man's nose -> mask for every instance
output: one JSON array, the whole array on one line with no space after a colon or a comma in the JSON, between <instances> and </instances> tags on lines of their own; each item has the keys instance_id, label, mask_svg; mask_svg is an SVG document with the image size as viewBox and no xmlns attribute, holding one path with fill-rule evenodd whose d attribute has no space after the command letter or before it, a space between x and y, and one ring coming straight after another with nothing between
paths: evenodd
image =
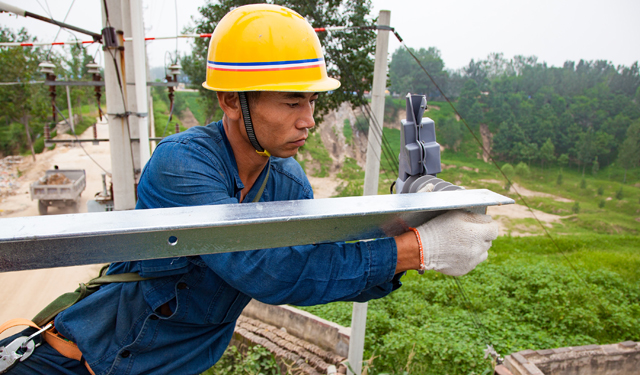
<instances>
[{"instance_id":1,"label":"man's nose","mask_svg":"<svg viewBox=\"0 0 640 375\"><path fill-rule=\"evenodd\" d=\"M315 121L313 116L314 112L314 104L310 103L307 103L302 110L300 116L297 121L296 126L301 129L304 128L313 128L315 125Z\"/></svg>"}]
</instances>

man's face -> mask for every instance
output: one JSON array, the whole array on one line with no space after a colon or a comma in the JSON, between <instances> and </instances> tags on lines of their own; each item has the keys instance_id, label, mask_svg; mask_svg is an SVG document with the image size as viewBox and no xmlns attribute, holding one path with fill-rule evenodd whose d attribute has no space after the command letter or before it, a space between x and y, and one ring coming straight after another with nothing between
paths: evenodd
<instances>
[{"instance_id":1,"label":"man's face","mask_svg":"<svg viewBox=\"0 0 640 375\"><path fill-rule=\"evenodd\" d=\"M268 151L271 155L284 158L293 156L297 153L299 148L305 144L309 129L315 126L313 116L315 104L319 93L271 92L261 92L257 98L249 99L252 120L257 138L261 146Z\"/></svg>"}]
</instances>

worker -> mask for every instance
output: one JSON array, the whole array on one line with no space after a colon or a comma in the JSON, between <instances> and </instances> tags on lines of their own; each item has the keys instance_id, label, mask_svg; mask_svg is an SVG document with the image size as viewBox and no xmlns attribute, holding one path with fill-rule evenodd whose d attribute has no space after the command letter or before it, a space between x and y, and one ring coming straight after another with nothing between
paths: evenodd
<instances>
[{"instance_id":1,"label":"worker","mask_svg":"<svg viewBox=\"0 0 640 375\"><path fill-rule=\"evenodd\" d=\"M115 263L107 270L110 275L136 273L146 280L106 284L94 293L58 314L54 321L57 332L66 340L76 345L82 356L81 361L65 358L45 342L11 370L13 374L88 374L199 374L215 364L228 346L238 317L252 298L268 304L316 305L337 301L365 301L386 296L401 285L400 278L408 270L431 269L451 275L464 275L485 259L492 240L497 237L497 228L489 216L459 211L451 211L397 237L350 243L329 243L277 248L239 252ZM211 38L208 55L205 88L214 91L224 114L221 121L174 135L162 141L145 167L139 183L137 209L309 199L313 199L313 192L303 170L293 157L304 144L314 123L314 106L320 93L338 89L341 83L328 76L319 39L307 21L294 11L281 6L263 4L243 6L231 11L220 21Z\"/></svg>"}]
</instances>

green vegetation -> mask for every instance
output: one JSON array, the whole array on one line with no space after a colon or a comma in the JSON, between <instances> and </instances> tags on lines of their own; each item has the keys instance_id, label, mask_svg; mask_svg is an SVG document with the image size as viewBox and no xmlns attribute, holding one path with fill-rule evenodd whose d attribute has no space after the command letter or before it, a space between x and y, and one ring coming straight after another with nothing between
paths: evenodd
<instances>
[{"instance_id":1,"label":"green vegetation","mask_svg":"<svg viewBox=\"0 0 640 375\"><path fill-rule=\"evenodd\" d=\"M369 129L369 122L365 116L363 115L359 115L356 117L356 121L354 125L355 129L362 132L367 133Z\"/></svg>"},{"instance_id":2,"label":"green vegetation","mask_svg":"<svg viewBox=\"0 0 640 375\"><path fill-rule=\"evenodd\" d=\"M640 339L637 328L640 324L640 255L637 251L637 238L628 236L581 235L560 237L556 240L563 253L557 251L550 241L543 237L502 237L494 241L489 260L466 276L459 278L471 305L465 302L451 277L428 271L423 277L412 271L403 278L403 287L386 298L369 302L365 358L375 357L369 372L376 374L388 373L401 374L412 356L408 373L425 374L487 374L491 364L483 358L485 343L482 333L473 323L474 313L486 330L486 336L502 355L526 349L541 349L592 344L601 344ZM335 303L327 305L302 308L326 319L350 326L352 303ZM565 255L578 270L577 275L566 261Z\"/></svg>"},{"instance_id":3,"label":"green vegetation","mask_svg":"<svg viewBox=\"0 0 640 375\"><path fill-rule=\"evenodd\" d=\"M343 125L343 134L345 138L345 143L348 145L353 145L353 132L349 119L345 119Z\"/></svg>"},{"instance_id":4,"label":"green vegetation","mask_svg":"<svg viewBox=\"0 0 640 375\"><path fill-rule=\"evenodd\" d=\"M329 174L329 168L332 164L333 160L329 154L323 143L319 132L311 132L304 146L300 150L300 154L307 153L310 155L314 163L314 170L308 170L309 166L306 162L301 164L308 174L318 177L327 177Z\"/></svg>"},{"instance_id":5,"label":"green vegetation","mask_svg":"<svg viewBox=\"0 0 640 375\"><path fill-rule=\"evenodd\" d=\"M360 168L355 159L346 157L341 169L337 177L345 181L338 186L336 190L337 192L336 197L357 196L363 196L364 171Z\"/></svg>"},{"instance_id":6,"label":"green vegetation","mask_svg":"<svg viewBox=\"0 0 640 375\"><path fill-rule=\"evenodd\" d=\"M153 103L154 123L156 137L164 137L175 134L175 126L177 122L179 125L180 132L187 130L181 123L178 117L177 107L174 102L174 110L171 121L169 123L170 103L165 88L156 86L152 92ZM181 104L186 105L186 100L181 100Z\"/></svg>"},{"instance_id":7,"label":"green vegetation","mask_svg":"<svg viewBox=\"0 0 640 375\"><path fill-rule=\"evenodd\" d=\"M204 375L281 375L280 369L271 353L264 347L258 345L247 348L243 347L242 351L234 346L230 346L225 352L217 364L213 367L201 374Z\"/></svg>"},{"instance_id":8,"label":"green vegetation","mask_svg":"<svg viewBox=\"0 0 640 375\"><path fill-rule=\"evenodd\" d=\"M207 125L207 121L205 108L206 102L202 98L198 92L177 91L175 94L175 102L174 115L181 115L184 110L188 108L193 114L200 125ZM217 121L221 118L221 114L217 113L218 116L211 121ZM164 94L166 98L166 88Z\"/></svg>"},{"instance_id":9,"label":"green vegetation","mask_svg":"<svg viewBox=\"0 0 640 375\"><path fill-rule=\"evenodd\" d=\"M46 123L53 129L51 115L52 111L49 87L41 84L0 85L0 101L2 105L0 116L0 156L12 154L24 154L31 153L31 142L35 153L43 152L44 146L44 130ZM80 81L90 80L91 76L87 72L86 64L93 60L82 47L75 46L52 50L37 48L0 48L0 74L5 82L20 82L43 81L45 75L39 72L38 64L48 59L55 65L54 74L58 79ZM83 119L76 126L76 133L80 133L93 124L97 112L93 87L73 86L69 89L73 114L82 114ZM34 40L24 28L16 32L2 26L0 30L0 42L30 42ZM55 105L64 117L68 117L68 109L67 96L64 87L57 87ZM58 121L63 120L58 114Z\"/></svg>"}]
</instances>

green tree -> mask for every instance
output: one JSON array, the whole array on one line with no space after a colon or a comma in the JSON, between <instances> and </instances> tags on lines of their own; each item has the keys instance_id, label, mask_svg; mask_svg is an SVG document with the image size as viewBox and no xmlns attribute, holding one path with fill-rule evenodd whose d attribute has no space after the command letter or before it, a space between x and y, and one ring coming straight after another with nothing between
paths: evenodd
<instances>
[{"instance_id":1,"label":"green tree","mask_svg":"<svg viewBox=\"0 0 640 375\"><path fill-rule=\"evenodd\" d=\"M640 121L637 121L632 124L629 127L626 134L626 138L621 147L618 156L618 163L625 169L623 183L626 183L627 170L633 168L640 166Z\"/></svg>"},{"instance_id":2,"label":"green tree","mask_svg":"<svg viewBox=\"0 0 640 375\"><path fill-rule=\"evenodd\" d=\"M46 116L45 107L45 98L46 92L42 85L30 83L41 78L38 72L38 65L41 59L41 52L39 48L0 48L0 75L5 82L19 82L23 84L13 85L0 85L0 103L2 103L2 115L3 119L0 123L5 125L2 131L5 135L2 140L2 153L9 154L20 152L24 142L28 145L35 161L35 152L32 139L35 134L34 129L30 124L35 120L41 124ZM7 28L1 28L0 33L0 42L32 42L36 40L28 34L26 30L22 29L16 33ZM24 127L24 132L18 135L11 128L12 122L20 122ZM19 139L7 139L16 135Z\"/></svg>"},{"instance_id":3,"label":"green tree","mask_svg":"<svg viewBox=\"0 0 640 375\"><path fill-rule=\"evenodd\" d=\"M389 66L389 75L391 84L390 90L404 96L408 93L426 95L429 101L441 97L440 93L407 50L401 46L393 53L391 62ZM433 46L428 49L422 48L418 50L410 49L433 78L442 90L446 90L446 83L448 74L444 69L444 63L440 55L440 51Z\"/></svg>"},{"instance_id":4,"label":"green tree","mask_svg":"<svg viewBox=\"0 0 640 375\"><path fill-rule=\"evenodd\" d=\"M541 161L541 166L544 171L544 163L547 162L551 162L556 159L555 158L555 148L550 138L547 138L546 142L543 145L540 149L539 156L539 157Z\"/></svg>"},{"instance_id":5,"label":"green tree","mask_svg":"<svg viewBox=\"0 0 640 375\"><path fill-rule=\"evenodd\" d=\"M531 142L529 143L520 143L516 144L516 148L519 150L520 160L523 160L529 163L531 163L536 160L539 154L538 148L537 144Z\"/></svg>"},{"instance_id":6,"label":"green tree","mask_svg":"<svg viewBox=\"0 0 640 375\"><path fill-rule=\"evenodd\" d=\"M373 54L375 50L375 31L361 28L348 29L350 30L317 33L324 49L328 75L340 78L341 88L332 92L321 95L316 105L315 119L318 123L328 111L337 108L342 102L349 102L354 106L364 105L366 101L362 95L365 91L370 91L373 77ZM244 0L219 0L215 2L209 0L198 9L202 18L194 19L195 26L188 30L200 33L212 33L221 18L232 9L239 6L258 2L275 3L291 8L307 19L313 27L350 26L373 26L376 21L369 16L372 8L371 1L321 0L272 0L268 1ZM209 40L196 38L190 55L182 57L181 62L185 73L191 83L197 85L207 109L207 120L212 120L219 108L214 93L201 87L200 83L205 81L206 61Z\"/></svg>"},{"instance_id":7,"label":"green tree","mask_svg":"<svg viewBox=\"0 0 640 375\"><path fill-rule=\"evenodd\" d=\"M459 98L457 107L460 114L466 121L469 126L473 129L476 129L483 120L483 105L479 101L481 93L475 80L469 78L465 83Z\"/></svg>"},{"instance_id":8,"label":"green tree","mask_svg":"<svg viewBox=\"0 0 640 375\"><path fill-rule=\"evenodd\" d=\"M558 159L558 164L560 165L561 169L561 174L563 169L569 162L569 157L567 153L560 155L560 157Z\"/></svg>"},{"instance_id":9,"label":"green tree","mask_svg":"<svg viewBox=\"0 0 640 375\"><path fill-rule=\"evenodd\" d=\"M515 172L519 177L524 178L528 178L530 175L530 170L529 166L525 163L524 162L520 162L515 168Z\"/></svg>"},{"instance_id":10,"label":"green tree","mask_svg":"<svg viewBox=\"0 0 640 375\"><path fill-rule=\"evenodd\" d=\"M520 160L520 152L516 145L528 143L527 142L526 136L518 124L514 122L502 122L496 134L493 139L493 150L503 159L511 161Z\"/></svg>"},{"instance_id":11,"label":"green tree","mask_svg":"<svg viewBox=\"0 0 640 375\"><path fill-rule=\"evenodd\" d=\"M460 122L456 121L454 117L448 117L438 122L438 130L437 139L445 146L449 147L452 151L457 151L459 144L462 140L464 135L464 131L463 126Z\"/></svg>"},{"instance_id":12,"label":"green tree","mask_svg":"<svg viewBox=\"0 0 640 375\"><path fill-rule=\"evenodd\" d=\"M597 157L601 155L605 155L610 152L613 139L613 136L602 131L594 132L592 128L589 128L585 133L580 134L577 146L578 149L577 154L578 160L582 168L582 176L584 177L585 168L589 164Z\"/></svg>"},{"instance_id":13,"label":"green tree","mask_svg":"<svg viewBox=\"0 0 640 375\"><path fill-rule=\"evenodd\" d=\"M88 69L85 67L88 63L93 62L92 56L87 53L86 49L76 45L71 45L66 50L66 54L62 60L62 64L68 79L74 81L88 81L92 79L91 75L87 73ZM85 86L70 86L71 106L72 104L74 114L82 115L81 107L83 103L85 103L93 98L93 88ZM65 101L65 105L59 109L66 108L66 100ZM66 95L62 95L65 99Z\"/></svg>"}]
</instances>

